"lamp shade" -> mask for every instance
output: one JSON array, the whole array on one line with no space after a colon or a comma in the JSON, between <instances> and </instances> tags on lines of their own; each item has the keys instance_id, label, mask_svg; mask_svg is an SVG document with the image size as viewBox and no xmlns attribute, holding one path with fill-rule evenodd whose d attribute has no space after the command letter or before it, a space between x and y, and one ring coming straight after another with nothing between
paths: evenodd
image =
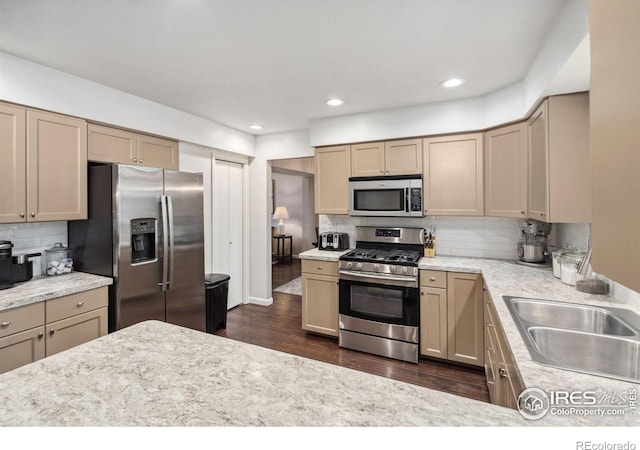
<instances>
[{"instance_id":1,"label":"lamp shade","mask_svg":"<svg viewBox=\"0 0 640 450\"><path fill-rule=\"evenodd\" d=\"M285 206L280 206L276 208L276 210L273 215L273 219L278 219L280 220L285 219L289 219L289 215L287 210Z\"/></svg>"}]
</instances>

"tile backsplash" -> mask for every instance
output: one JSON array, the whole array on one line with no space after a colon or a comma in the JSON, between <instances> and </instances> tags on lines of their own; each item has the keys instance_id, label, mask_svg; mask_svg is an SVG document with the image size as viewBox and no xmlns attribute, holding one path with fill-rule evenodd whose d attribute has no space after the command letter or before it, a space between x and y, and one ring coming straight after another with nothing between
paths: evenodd
<instances>
[{"instance_id":1,"label":"tile backsplash","mask_svg":"<svg viewBox=\"0 0 640 450\"><path fill-rule=\"evenodd\" d=\"M16 255L41 252L43 256L32 258L34 275L42 275L42 269L41 262L44 257L44 250L52 247L55 243L60 242L64 245L67 245L67 221L59 221L55 222L41 222L18 224L0 224L0 240L6 240L11 241L14 245L12 252L14 256Z\"/></svg>"},{"instance_id":2,"label":"tile backsplash","mask_svg":"<svg viewBox=\"0 0 640 450\"><path fill-rule=\"evenodd\" d=\"M355 247L355 226L395 226L418 227L430 229L433 225L436 229L437 242L436 249L437 254L452 256L465 256L507 259L517 259L517 243L520 238L520 227L523 221L519 219L485 217L435 216L428 216L420 219L414 218L390 218L356 217L337 215L320 215L319 226L319 232L335 231L348 233L351 247Z\"/></svg>"}]
</instances>

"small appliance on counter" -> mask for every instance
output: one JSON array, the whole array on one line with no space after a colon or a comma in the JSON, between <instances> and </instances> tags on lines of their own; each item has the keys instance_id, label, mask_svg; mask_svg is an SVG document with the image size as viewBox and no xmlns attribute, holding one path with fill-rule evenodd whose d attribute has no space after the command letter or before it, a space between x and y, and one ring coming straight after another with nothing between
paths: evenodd
<instances>
[{"instance_id":1,"label":"small appliance on counter","mask_svg":"<svg viewBox=\"0 0 640 450\"><path fill-rule=\"evenodd\" d=\"M325 232L320 234L319 239L319 249L322 250L341 251L349 249L349 237L347 233L329 232Z\"/></svg>"},{"instance_id":2,"label":"small appliance on counter","mask_svg":"<svg viewBox=\"0 0 640 450\"><path fill-rule=\"evenodd\" d=\"M515 263L535 267L547 267L551 266L551 259L547 251L547 237L551 230L551 224L529 219L523 223L521 229L522 237L518 244L517 250L519 259Z\"/></svg>"},{"instance_id":3,"label":"small appliance on counter","mask_svg":"<svg viewBox=\"0 0 640 450\"><path fill-rule=\"evenodd\" d=\"M33 276L33 263L28 259L42 254L36 253L12 256L13 243L10 241L0 241L0 289L5 289L13 287L17 283L31 280Z\"/></svg>"}]
</instances>

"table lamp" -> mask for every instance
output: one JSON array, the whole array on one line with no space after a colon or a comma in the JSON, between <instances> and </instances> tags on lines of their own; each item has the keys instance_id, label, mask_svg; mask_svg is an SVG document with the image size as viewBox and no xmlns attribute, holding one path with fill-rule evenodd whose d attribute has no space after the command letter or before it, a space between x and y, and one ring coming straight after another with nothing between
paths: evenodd
<instances>
[{"instance_id":1,"label":"table lamp","mask_svg":"<svg viewBox=\"0 0 640 450\"><path fill-rule=\"evenodd\" d=\"M285 219L289 219L289 215L287 210L285 206L280 206L278 207L277 207L275 212L273 215L273 219L279 219L279 222L277 226L278 228L278 234L283 236L284 232L284 227L285 225L283 221Z\"/></svg>"}]
</instances>

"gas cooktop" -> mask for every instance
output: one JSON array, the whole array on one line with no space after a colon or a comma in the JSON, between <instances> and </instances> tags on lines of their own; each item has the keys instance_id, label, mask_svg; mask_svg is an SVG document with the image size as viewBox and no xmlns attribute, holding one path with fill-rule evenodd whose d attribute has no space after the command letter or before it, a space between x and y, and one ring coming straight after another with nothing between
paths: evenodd
<instances>
[{"instance_id":1,"label":"gas cooktop","mask_svg":"<svg viewBox=\"0 0 640 450\"><path fill-rule=\"evenodd\" d=\"M419 252L411 250L406 250L394 249L388 250L369 248L357 248L340 257L340 260L348 261L371 262L379 262L392 264L416 266L421 256Z\"/></svg>"}]
</instances>

